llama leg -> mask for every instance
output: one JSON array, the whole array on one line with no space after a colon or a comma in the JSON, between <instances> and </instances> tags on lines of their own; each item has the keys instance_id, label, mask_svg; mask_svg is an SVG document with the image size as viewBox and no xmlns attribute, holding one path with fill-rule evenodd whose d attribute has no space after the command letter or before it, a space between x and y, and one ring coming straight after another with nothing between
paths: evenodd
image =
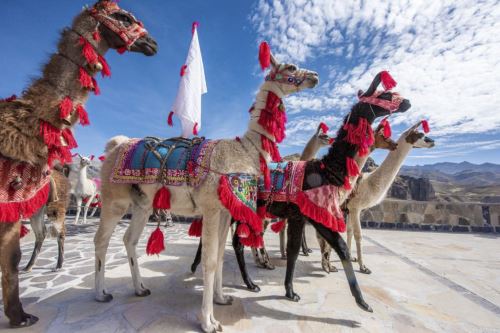
<instances>
[{"instance_id":1,"label":"llama leg","mask_svg":"<svg viewBox=\"0 0 500 333\"><path fill-rule=\"evenodd\" d=\"M64 255L65 229L65 208L63 208L58 210L57 215L58 213L56 220L52 224L51 228L53 236L57 237L58 247L58 258L57 263L54 269L56 271L62 268L64 259Z\"/></svg>"},{"instance_id":2,"label":"llama leg","mask_svg":"<svg viewBox=\"0 0 500 333\"><path fill-rule=\"evenodd\" d=\"M92 218L94 217L97 211L98 207L96 205L96 208L95 206L91 212L89 217Z\"/></svg>"},{"instance_id":3,"label":"llama leg","mask_svg":"<svg viewBox=\"0 0 500 333\"><path fill-rule=\"evenodd\" d=\"M195 258L191 266L191 271L193 274L195 273L197 268L201 261L202 245L202 238L200 237L199 245L197 251Z\"/></svg>"},{"instance_id":4,"label":"llama leg","mask_svg":"<svg viewBox=\"0 0 500 333\"><path fill-rule=\"evenodd\" d=\"M362 233L360 221L360 212L361 211L357 210L353 212L352 211L350 217L352 220L350 221L352 226L354 230L354 237L356 242L357 250L358 262L361 274L362 273L367 274L371 274L371 270L367 268L364 264L363 260L362 243Z\"/></svg>"},{"instance_id":5,"label":"llama leg","mask_svg":"<svg viewBox=\"0 0 500 333\"><path fill-rule=\"evenodd\" d=\"M357 281L347 247L346 243L342 238L339 233L332 231L321 224L313 221L309 220L315 228L323 237L333 248L336 252L341 260L342 265L344 269L349 285L351 292L355 299L358 306L362 309L368 312L374 312L371 308L364 300L359 285Z\"/></svg>"},{"instance_id":6,"label":"llama leg","mask_svg":"<svg viewBox=\"0 0 500 333\"><path fill-rule=\"evenodd\" d=\"M90 197L89 198L85 204L83 214L83 224L86 224L87 222L87 217L89 208L93 200L94 200L95 194Z\"/></svg>"},{"instance_id":7,"label":"llama leg","mask_svg":"<svg viewBox=\"0 0 500 333\"><path fill-rule=\"evenodd\" d=\"M26 266L22 271L30 272L36 261L46 236L46 231L44 223L44 218L46 206L44 206L30 218L30 224L33 231L35 235L35 244L31 258Z\"/></svg>"},{"instance_id":8,"label":"llama leg","mask_svg":"<svg viewBox=\"0 0 500 333\"><path fill-rule=\"evenodd\" d=\"M284 226L286 227L282 229L279 234L280 242L280 247L281 259L286 259L287 255L286 257L286 232L287 226Z\"/></svg>"},{"instance_id":9,"label":"llama leg","mask_svg":"<svg viewBox=\"0 0 500 333\"><path fill-rule=\"evenodd\" d=\"M349 253L351 257L351 260L355 262L356 260L356 258L352 256L352 255L351 248L352 250L351 244L352 246L353 230L354 232L353 222L351 218L351 215L353 211L354 210L350 209L349 214L346 215L347 229L347 245Z\"/></svg>"},{"instance_id":10,"label":"llama leg","mask_svg":"<svg viewBox=\"0 0 500 333\"><path fill-rule=\"evenodd\" d=\"M263 267L270 270L274 270L275 268L275 267L270 261L270 259L266 248L265 247L265 242L263 246L263 247L257 250L260 252L260 256L262 259Z\"/></svg>"},{"instance_id":11,"label":"llama leg","mask_svg":"<svg viewBox=\"0 0 500 333\"><path fill-rule=\"evenodd\" d=\"M287 239L287 265L285 282L286 296L287 298L296 302L300 301L300 296L294 292L293 287L293 277L296 263L300 249L302 235L302 231L304 227L304 221L302 217L297 216L293 216L288 219Z\"/></svg>"},{"instance_id":12,"label":"llama leg","mask_svg":"<svg viewBox=\"0 0 500 333\"><path fill-rule=\"evenodd\" d=\"M110 239L117 224L121 218L126 212L128 207L128 203L111 203L108 205L103 205L101 212L100 224L94 238L95 250L95 282L96 300L100 302L108 302L113 299L112 295L106 292L105 283L105 265L106 253L109 245Z\"/></svg>"},{"instance_id":13,"label":"llama leg","mask_svg":"<svg viewBox=\"0 0 500 333\"><path fill-rule=\"evenodd\" d=\"M151 214L153 208L147 208L134 204L132 208L132 218L123 238L126 249L136 295L140 297L149 296L152 292L144 286L140 272L137 259L136 248L138 241Z\"/></svg>"},{"instance_id":14,"label":"llama leg","mask_svg":"<svg viewBox=\"0 0 500 333\"><path fill-rule=\"evenodd\" d=\"M244 256L244 247L242 243L241 245L240 239L236 231L233 235L232 243L235 253L241 274L244 282L249 290L256 292L260 292L260 289L252 280L248 273Z\"/></svg>"},{"instance_id":15,"label":"llama leg","mask_svg":"<svg viewBox=\"0 0 500 333\"><path fill-rule=\"evenodd\" d=\"M220 210L208 212L204 211L203 217L202 240L203 238L202 249L202 262L204 281L203 298L200 318L201 320L201 327L204 332L211 333L217 331L222 331L222 327L218 321L214 319L213 308L215 274L217 267L218 247L219 245L218 238L220 223Z\"/></svg>"},{"instance_id":16,"label":"llama leg","mask_svg":"<svg viewBox=\"0 0 500 333\"><path fill-rule=\"evenodd\" d=\"M335 266L331 264L331 248L324 238L316 231L316 236L320 247L321 257L322 258L321 262L323 270L328 273L333 272L338 272L338 270Z\"/></svg>"},{"instance_id":17,"label":"llama leg","mask_svg":"<svg viewBox=\"0 0 500 333\"><path fill-rule=\"evenodd\" d=\"M264 266L260 257L260 253L259 252L256 248L252 247L251 248L252 255L254 259L254 261L257 267L264 268Z\"/></svg>"},{"instance_id":18,"label":"llama leg","mask_svg":"<svg viewBox=\"0 0 500 333\"><path fill-rule=\"evenodd\" d=\"M25 313L19 298L19 290L18 265L21 258L20 241L20 231L21 223L19 221L15 223L0 223L0 266L2 274L2 291L4 310L5 314L9 319L10 326L14 328L31 326L37 322L38 317Z\"/></svg>"},{"instance_id":19,"label":"llama leg","mask_svg":"<svg viewBox=\"0 0 500 333\"><path fill-rule=\"evenodd\" d=\"M218 257L217 268L215 278L214 303L221 305L231 305L233 301L233 296L225 296L223 292L223 260L226 242L231 222L231 217L228 212L222 211L221 215L218 238L219 243L218 250Z\"/></svg>"},{"instance_id":20,"label":"llama leg","mask_svg":"<svg viewBox=\"0 0 500 333\"><path fill-rule=\"evenodd\" d=\"M309 253L312 253L312 251L308 246L306 236L306 229L304 226L303 230L302 239L301 248L304 256L309 256Z\"/></svg>"},{"instance_id":21,"label":"llama leg","mask_svg":"<svg viewBox=\"0 0 500 333\"><path fill-rule=\"evenodd\" d=\"M79 219L81 211L82 202L83 198L77 195L76 198L76 211L74 223L77 224L78 224Z\"/></svg>"}]
</instances>

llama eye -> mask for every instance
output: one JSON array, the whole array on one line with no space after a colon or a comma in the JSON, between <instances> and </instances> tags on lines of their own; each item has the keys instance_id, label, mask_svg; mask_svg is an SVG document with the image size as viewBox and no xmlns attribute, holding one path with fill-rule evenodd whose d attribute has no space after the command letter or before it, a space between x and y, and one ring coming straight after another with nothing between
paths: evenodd
<instances>
[{"instance_id":1,"label":"llama eye","mask_svg":"<svg viewBox=\"0 0 500 333\"><path fill-rule=\"evenodd\" d=\"M288 82L292 83L293 82L293 78L289 77L288 80Z\"/></svg>"}]
</instances>

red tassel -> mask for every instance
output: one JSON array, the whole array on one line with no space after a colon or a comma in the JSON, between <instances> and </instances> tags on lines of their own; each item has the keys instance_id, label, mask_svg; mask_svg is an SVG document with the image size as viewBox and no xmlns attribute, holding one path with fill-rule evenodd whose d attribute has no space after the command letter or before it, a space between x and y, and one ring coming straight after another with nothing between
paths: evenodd
<instances>
[{"instance_id":1,"label":"red tassel","mask_svg":"<svg viewBox=\"0 0 500 333\"><path fill-rule=\"evenodd\" d=\"M91 80L92 78L92 83L95 96L96 95L100 95L100 89L97 82L95 78L92 77Z\"/></svg>"},{"instance_id":2,"label":"red tassel","mask_svg":"<svg viewBox=\"0 0 500 333\"><path fill-rule=\"evenodd\" d=\"M350 180L348 176L345 176L344 181L343 188L346 190L351 190L352 188L350 182Z\"/></svg>"},{"instance_id":3,"label":"red tassel","mask_svg":"<svg viewBox=\"0 0 500 333\"><path fill-rule=\"evenodd\" d=\"M280 233L284 228L286 224L286 222L282 220L281 221L273 223L271 226L272 231L276 233Z\"/></svg>"},{"instance_id":4,"label":"red tassel","mask_svg":"<svg viewBox=\"0 0 500 333\"><path fill-rule=\"evenodd\" d=\"M380 123L380 124L383 128L384 131L383 134L385 138L389 138L392 136L392 132L390 124L386 116Z\"/></svg>"},{"instance_id":5,"label":"red tassel","mask_svg":"<svg viewBox=\"0 0 500 333\"><path fill-rule=\"evenodd\" d=\"M92 38L95 40L93 41L100 42L101 38L100 34L98 30L95 30L92 35Z\"/></svg>"},{"instance_id":6,"label":"red tassel","mask_svg":"<svg viewBox=\"0 0 500 333\"><path fill-rule=\"evenodd\" d=\"M72 112L73 110L73 103L71 99L67 96L60 102L59 106L60 114L60 118L63 119L67 118Z\"/></svg>"},{"instance_id":7,"label":"red tassel","mask_svg":"<svg viewBox=\"0 0 500 333\"><path fill-rule=\"evenodd\" d=\"M187 65L182 65L181 69L180 70L180 75L182 78L185 74L187 69Z\"/></svg>"},{"instance_id":8,"label":"red tassel","mask_svg":"<svg viewBox=\"0 0 500 333\"><path fill-rule=\"evenodd\" d=\"M159 227L157 227L153 233L151 235L147 243L146 251L147 255L151 255L158 254L165 250L164 240L164 236L163 233Z\"/></svg>"},{"instance_id":9,"label":"red tassel","mask_svg":"<svg viewBox=\"0 0 500 333\"><path fill-rule=\"evenodd\" d=\"M173 117L174 113L175 112L171 111L168 116L168 120L167 122L169 126L173 126Z\"/></svg>"},{"instance_id":10,"label":"red tassel","mask_svg":"<svg viewBox=\"0 0 500 333\"><path fill-rule=\"evenodd\" d=\"M273 162L280 162L281 158L280 153L276 144L264 135L261 135L261 141L262 149L270 154L271 158Z\"/></svg>"},{"instance_id":11,"label":"red tassel","mask_svg":"<svg viewBox=\"0 0 500 333\"><path fill-rule=\"evenodd\" d=\"M240 223L237 229L237 233L240 238L245 238L249 237L250 233L250 229L246 223Z\"/></svg>"},{"instance_id":12,"label":"red tassel","mask_svg":"<svg viewBox=\"0 0 500 333\"><path fill-rule=\"evenodd\" d=\"M80 84L83 88L87 88L92 89L93 87L92 77L82 68L80 66L79 73L79 80Z\"/></svg>"},{"instance_id":13,"label":"red tassel","mask_svg":"<svg viewBox=\"0 0 500 333\"><path fill-rule=\"evenodd\" d=\"M125 46L122 47L117 49L117 51L120 55L126 52L127 51L127 47Z\"/></svg>"},{"instance_id":14,"label":"red tassel","mask_svg":"<svg viewBox=\"0 0 500 333\"><path fill-rule=\"evenodd\" d=\"M202 229L203 223L202 225L202 220L198 219L195 219L191 224L188 231L188 235L194 237L201 237L202 235Z\"/></svg>"},{"instance_id":15,"label":"red tassel","mask_svg":"<svg viewBox=\"0 0 500 333\"><path fill-rule=\"evenodd\" d=\"M429 124L427 120L422 120L422 122L421 122L424 133L426 133L426 134L430 132L430 129Z\"/></svg>"},{"instance_id":16,"label":"red tassel","mask_svg":"<svg viewBox=\"0 0 500 333\"><path fill-rule=\"evenodd\" d=\"M0 99L0 102L11 102L16 100L17 98L18 97L14 94L12 95L11 96L4 99Z\"/></svg>"},{"instance_id":17,"label":"red tassel","mask_svg":"<svg viewBox=\"0 0 500 333\"><path fill-rule=\"evenodd\" d=\"M153 202L153 208L158 209L170 209L170 192L167 187L162 186L156 193Z\"/></svg>"},{"instance_id":18,"label":"red tassel","mask_svg":"<svg viewBox=\"0 0 500 333\"><path fill-rule=\"evenodd\" d=\"M261 218L263 219L266 218L267 214L267 210L266 206L259 206L257 209L257 215Z\"/></svg>"},{"instance_id":19,"label":"red tassel","mask_svg":"<svg viewBox=\"0 0 500 333\"><path fill-rule=\"evenodd\" d=\"M357 164L352 157L347 157L346 162L346 164L348 175L352 177L360 175L359 174L359 168Z\"/></svg>"},{"instance_id":20,"label":"red tassel","mask_svg":"<svg viewBox=\"0 0 500 333\"><path fill-rule=\"evenodd\" d=\"M198 123L196 122L193 127L193 135L196 135L194 136L198 135L198 130L197 126L198 128Z\"/></svg>"},{"instance_id":21,"label":"red tassel","mask_svg":"<svg viewBox=\"0 0 500 333\"><path fill-rule=\"evenodd\" d=\"M396 86L397 84L397 83L392 77L389 73L388 71L383 71L379 74L381 74L381 81L383 86L386 91L389 90L390 90Z\"/></svg>"},{"instance_id":22,"label":"red tassel","mask_svg":"<svg viewBox=\"0 0 500 333\"><path fill-rule=\"evenodd\" d=\"M99 156L98 159L102 162L106 161L105 160L105 156L103 155Z\"/></svg>"},{"instance_id":23,"label":"red tassel","mask_svg":"<svg viewBox=\"0 0 500 333\"><path fill-rule=\"evenodd\" d=\"M329 144L332 145L335 141L335 139L334 138L330 138L329 140Z\"/></svg>"},{"instance_id":24,"label":"red tassel","mask_svg":"<svg viewBox=\"0 0 500 333\"><path fill-rule=\"evenodd\" d=\"M5 222L17 222L21 218L29 218L43 206L47 203L47 201L50 189L50 184L47 184L42 188L30 199L23 202L5 202L7 203L0 202L0 223Z\"/></svg>"},{"instance_id":25,"label":"red tassel","mask_svg":"<svg viewBox=\"0 0 500 333\"><path fill-rule=\"evenodd\" d=\"M269 67L270 67L271 60L270 62L270 57L271 51L270 53L270 48L267 42L264 41L260 43L259 50L259 62L262 69L263 70L264 70Z\"/></svg>"},{"instance_id":26,"label":"red tassel","mask_svg":"<svg viewBox=\"0 0 500 333\"><path fill-rule=\"evenodd\" d=\"M87 112L86 111L82 104L78 104L76 108L79 118L79 121L82 126L86 126L90 124Z\"/></svg>"},{"instance_id":27,"label":"red tassel","mask_svg":"<svg viewBox=\"0 0 500 333\"><path fill-rule=\"evenodd\" d=\"M57 128L47 122L42 120L41 122L40 120L40 134L43 138L44 142L47 146L60 146L61 144L60 138L61 136L61 131Z\"/></svg>"},{"instance_id":28,"label":"red tassel","mask_svg":"<svg viewBox=\"0 0 500 333\"><path fill-rule=\"evenodd\" d=\"M27 227L22 224L21 225L20 234L20 238L22 238L26 236L30 231Z\"/></svg>"},{"instance_id":29,"label":"red tassel","mask_svg":"<svg viewBox=\"0 0 500 333\"><path fill-rule=\"evenodd\" d=\"M196 21L192 23L192 34L194 34L194 33L198 27L199 25L200 24Z\"/></svg>"},{"instance_id":30,"label":"red tassel","mask_svg":"<svg viewBox=\"0 0 500 333\"><path fill-rule=\"evenodd\" d=\"M265 190L270 190L271 186L271 179L270 172L268 168L266 160L261 155L260 158L260 170L262 173L264 177L264 184Z\"/></svg>"},{"instance_id":31,"label":"red tassel","mask_svg":"<svg viewBox=\"0 0 500 333\"><path fill-rule=\"evenodd\" d=\"M324 122L321 122L319 126L320 127L322 132L325 134L328 132L329 128Z\"/></svg>"},{"instance_id":32,"label":"red tassel","mask_svg":"<svg viewBox=\"0 0 500 333\"><path fill-rule=\"evenodd\" d=\"M49 148L48 155L48 163L49 167L53 167L54 161L59 160L61 164L70 163L72 162L71 152L70 151L67 147L57 146L53 146Z\"/></svg>"},{"instance_id":33,"label":"red tassel","mask_svg":"<svg viewBox=\"0 0 500 333\"><path fill-rule=\"evenodd\" d=\"M63 130L62 131L61 133L64 140L65 140L67 144L67 148L70 149L77 148L78 146L78 145L73 135L72 131L68 128L67 128Z\"/></svg>"},{"instance_id":34,"label":"red tassel","mask_svg":"<svg viewBox=\"0 0 500 333\"><path fill-rule=\"evenodd\" d=\"M82 55L86 60L89 64L96 64L98 61L98 56L92 45L83 37L79 37L79 44L82 45Z\"/></svg>"},{"instance_id":35,"label":"red tassel","mask_svg":"<svg viewBox=\"0 0 500 333\"><path fill-rule=\"evenodd\" d=\"M110 67L105 58L100 55L98 55L98 60L101 64L103 68L101 72L102 77L107 77L111 76L111 72Z\"/></svg>"}]
</instances>

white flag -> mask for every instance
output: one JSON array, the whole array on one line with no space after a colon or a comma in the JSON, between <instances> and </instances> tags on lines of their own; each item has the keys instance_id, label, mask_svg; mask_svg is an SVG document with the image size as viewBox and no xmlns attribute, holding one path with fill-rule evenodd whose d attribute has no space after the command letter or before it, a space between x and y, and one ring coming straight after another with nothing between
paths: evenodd
<instances>
[{"instance_id":1,"label":"white flag","mask_svg":"<svg viewBox=\"0 0 500 333\"><path fill-rule=\"evenodd\" d=\"M192 29L192 39L186 61L181 70L181 77L177 95L171 112L169 116L169 125L172 125L172 115L174 114L180 119L182 127L182 136L186 138L193 134L196 135L201 128L201 96L207 92L203 62L197 32L197 23L195 22Z\"/></svg>"}]
</instances>

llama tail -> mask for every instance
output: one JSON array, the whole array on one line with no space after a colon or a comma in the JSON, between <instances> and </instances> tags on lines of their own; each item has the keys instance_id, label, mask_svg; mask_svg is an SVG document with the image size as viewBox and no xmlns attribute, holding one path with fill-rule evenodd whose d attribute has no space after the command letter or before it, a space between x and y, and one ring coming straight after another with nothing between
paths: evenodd
<instances>
[{"instance_id":1,"label":"llama tail","mask_svg":"<svg viewBox=\"0 0 500 333\"><path fill-rule=\"evenodd\" d=\"M121 135L111 138L107 143L105 149L105 153L107 154L113 150L115 148L125 142L129 140L129 138L125 136Z\"/></svg>"}]
</instances>

